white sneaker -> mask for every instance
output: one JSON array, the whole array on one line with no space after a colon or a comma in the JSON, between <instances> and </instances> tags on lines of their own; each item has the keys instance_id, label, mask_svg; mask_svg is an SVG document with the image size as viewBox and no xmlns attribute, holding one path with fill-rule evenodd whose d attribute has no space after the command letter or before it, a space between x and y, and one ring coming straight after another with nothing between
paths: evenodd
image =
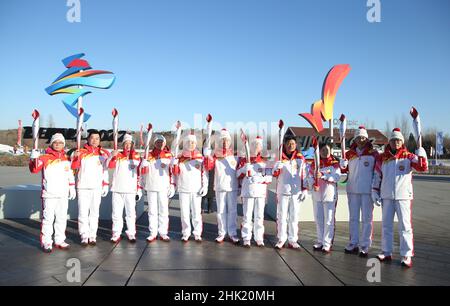
<instances>
[{"instance_id":1,"label":"white sneaker","mask_svg":"<svg viewBox=\"0 0 450 306\"><path fill-rule=\"evenodd\" d=\"M278 241L276 245L275 244L275 249L279 249L280 250L284 247L285 243L286 242Z\"/></svg>"},{"instance_id":2,"label":"white sneaker","mask_svg":"<svg viewBox=\"0 0 450 306\"><path fill-rule=\"evenodd\" d=\"M412 266L412 258L409 256L404 256L401 261L401 265L405 267L411 268Z\"/></svg>"},{"instance_id":3,"label":"white sneaker","mask_svg":"<svg viewBox=\"0 0 450 306\"><path fill-rule=\"evenodd\" d=\"M257 246L260 247L264 247L265 246L263 241L256 241Z\"/></svg>"},{"instance_id":4,"label":"white sneaker","mask_svg":"<svg viewBox=\"0 0 450 306\"><path fill-rule=\"evenodd\" d=\"M249 240L244 240L243 245L244 247L249 248L251 247L251 241Z\"/></svg>"},{"instance_id":5,"label":"white sneaker","mask_svg":"<svg viewBox=\"0 0 450 306\"><path fill-rule=\"evenodd\" d=\"M197 236L194 237L196 242L202 242L202 237L197 235Z\"/></svg>"},{"instance_id":6,"label":"white sneaker","mask_svg":"<svg viewBox=\"0 0 450 306\"><path fill-rule=\"evenodd\" d=\"M237 236L231 236L230 238L232 242L232 243L237 244L241 241L240 240Z\"/></svg>"},{"instance_id":7,"label":"white sneaker","mask_svg":"<svg viewBox=\"0 0 450 306\"><path fill-rule=\"evenodd\" d=\"M55 243L55 247L62 250L67 250L71 247L70 246L68 243L64 242L63 242L59 244Z\"/></svg>"},{"instance_id":8,"label":"white sneaker","mask_svg":"<svg viewBox=\"0 0 450 306\"><path fill-rule=\"evenodd\" d=\"M327 254L331 253L331 246L329 247L324 247L322 248L322 252Z\"/></svg>"},{"instance_id":9,"label":"white sneaker","mask_svg":"<svg viewBox=\"0 0 450 306\"><path fill-rule=\"evenodd\" d=\"M219 236L214 240L218 243L223 243L225 238L224 236Z\"/></svg>"},{"instance_id":10,"label":"white sneaker","mask_svg":"<svg viewBox=\"0 0 450 306\"><path fill-rule=\"evenodd\" d=\"M188 243L189 237L190 236L183 236L181 239L181 241L186 243L187 241Z\"/></svg>"},{"instance_id":11,"label":"white sneaker","mask_svg":"<svg viewBox=\"0 0 450 306\"><path fill-rule=\"evenodd\" d=\"M382 262L388 261L392 261L392 256L390 255L385 255L384 253L380 253L382 254L379 254L376 256L379 261Z\"/></svg>"},{"instance_id":12,"label":"white sneaker","mask_svg":"<svg viewBox=\"0 0 450 306\"><path fill-rule=\"evenodd\" d=\"M156 236L151 236L151 235L147 237L146 240L149 244L150 243L156 240Z\"/></svg>"},{"instance_id":13,"label":"white sneaker","mask_svg":"<svg viewBox=\"0 0 450 306\"><path fill-rule=\"evenodd\" d=\"M288 248L295 249L300 249L300 245L296 242L289 242L288 244Z\"/></svg>"},{"instance_id":14,"label":"white sneaker","mask_svg":"<svg viewBox=\"0 0 450 306\"><path fill-rule=\"evenodd\" d=\"M121 240L121 236L119 235L113 235L111 239L110 238L111 242L116 243L117 243Z\"/></svg>"},{"instance_id":15,"label":"white sneaker","mask_svg":"<svg viewBox=\"0 0 450 306\"><path fill-rule=\"evenodd\" d=\"M136 242L136 238L135 235L127 235L127 237L130 243L135 243Z\"/></svg>"},{"instance_id":16,"label":"white sneaker","mask_svg":"<svg viewBox=\"0 0 450 306\"><path fill-rule=\"evenodd\" d=\"M170 237L167 235L162 235L161 234L160 239L165 242L169 242L170 241Z\"/></svg>"}]
</instances>

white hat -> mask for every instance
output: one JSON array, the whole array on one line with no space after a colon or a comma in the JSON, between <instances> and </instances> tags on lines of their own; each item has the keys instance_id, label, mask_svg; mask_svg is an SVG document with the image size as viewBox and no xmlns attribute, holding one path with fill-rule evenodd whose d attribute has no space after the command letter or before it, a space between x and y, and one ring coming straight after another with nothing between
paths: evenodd
<instances>
[{"instance_id":1,"label":"white hat","mask_svg":"<svg viewBox=\"0 0 450 306\"><path fill-rule=\"evenodd\" d=\"M185 143L186 142L192 141L196 143L197 143L197 138L194 134L190 134L188 135L184 138Z\"/></svg>"},{"instance_id":2,"label":"white hat","mask_svg":"<svg viewBox=\"0 0 450 306\"><path fill-rule=\"evenodd\" d=\"M133 139L131 135L129 134L125 134L123 138L122 144L123 143L125 143L127 141L133 142Z\"/></svg>"},{"instance_id":3,"label":"white hat","mask_svg":"<svg viewBox=\"0 0 450 306\"><path fill-rule=\"evenodd\" d=\"M219 139L225 139L223 138L230 139L231 141L231 136L229 132L225 129L222 129L219 134Z\"/></svg>"},{"instance_id":4,"label":"white hat","mask_svg":"<svg viewBox=\"0 0 450 306\"><path fill-rule=\"evenodd\" d=\"M400 128L394 128L391 133L389 140L398 139L402 141L403 142L404 142L404 138L401 132Z\"/></svg>"},{"instance_id":5,"label":"white hat","mask_svg":"<svg viewBox=\"0 0 450 306\"><path fill-rule=\"evenodd\" d=\"M154 143L155 143L160 140L161 140L164 142L162 143L166 143L166 139L163 135L159 134L156 134L155 136Z\"/></svg>"},{"instance_id":6,"label":"white hat","mask_svg":"<svg viewBox=\"0 0 450 306\"><path fill-rule=\"evenodd\" d=\"M354 135L354 138L361 137L363 137L368 138L368 134L366 128L363 126L359 126L357 130L356 128Z\"/></svg>"},{"instance_id":7,"label":"white hat","mask_svg":"<svg viewBox=\"0 0 450 306\"><path fill-rule=\"evenodd\" d=\"M254 141L255 144L259 144L263 145L263 140L261 136L257 136Z\"/></svg>"},{"instance_id":8,"label":"white hat","mask_svg":"<svg viewBox=\"0 0 450 306\"><path fill-rule=\"evenodd\" d=\"M51 138L50 143L51 144L56 141L61 141L65 146L65 140L64 136L60 133L56 133L54 134L53 134Z\"/></svg>"}]
</instances>

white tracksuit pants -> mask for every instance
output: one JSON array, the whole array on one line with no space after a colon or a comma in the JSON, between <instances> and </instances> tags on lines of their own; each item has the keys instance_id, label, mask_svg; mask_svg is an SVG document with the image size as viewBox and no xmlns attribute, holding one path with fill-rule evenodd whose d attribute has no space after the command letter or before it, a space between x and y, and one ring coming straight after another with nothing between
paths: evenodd
<instances>
[{"instance_id":1,"label":"white tracksuit pants","mask_svg":"<svg viewBox=\"0 0 450 306\"><path fill-rule=\"evenodd\" d=\"M180 209L181 217L182 229L182 233L183 237L190 237L191 233L191 215L192 217L192 221L193 229L192 233L196 236L201 236L203 228L201 210L201 203L202 197L196 193L184 192L179 192Z\"/></svg>"},{"instance_id":2,"label":"white tracksuit pants","mask_svg":"<svg viewBox=\"0 0 450 306\"><path fill-rule=\"evenodd\" d=\"M393 249L393 233L394 215L397 214L399 235L400 239L400 256L414 256L414 254L412 220L412 200L383 200L382 207L382 250L385 255L392 255Z\"/></svg>"},{"instance_id":3,"label":"white tracksuit pants","mask_svg":"<svg viewBox=\"0 0 450 306\"><path fill-rule=\"evenodd\" d=\"M374 206L373 201L370 194L359 194L349 193L348 196L349 218L349 222L350 244L355 246L359 246L363 251L367 252L371 246L372 242L373 228L373 212ZM362 222L362 231L361 236L359 235L360 223L360 218Z\"/></svg>"},{"instance_id":4,"label":"white tracksuit pants","mask_svg":"<svg viewBox=\"0 0 450 306\"><path fill-rule=\"evenodd\" d=\"M43 209L42 217L41 234L41 244L53 244L52 237L55 232L55 243L60 244L64 242L66 238L65 233L67 223L68 205L68 198L44 198L42 203Z\"/></svg>"},{"instance_id":5,"label":"white tracksuit pants","mask_svg":"<svg viewBox=\"0 0 450 306\"><path fill-rule=\"evenodd\" d=\"M229 237L237 236L237 191L224 192L220 191L216 191L217 214L218 232L218 236L224 237L228 233Z\"/></svg>"},{"instance_id":6,"label":"white tracksuit pants","mask_svg":"<svg viewBox=\"0 0 450 306\"><path fill-rule=\"evenodd\" d=\"M313 201L314 211L314 215L316 223L317 237L317 243L322 244L324 248L329 248L333 245L335 226L335 218L336 202L329 202L327 201L323 202L317 201Z\"/></svg>"},{"instance_id":7,"label":"white tracksuit pants","mask_svg":"<svg viewBox=\"0 0 450 306\"><path fill-rule=\"evenodd\" d=\"M277 212L277 235L278 241L285 243L287 239L290 243L294 243L298 241L298 224L299 220L298 216L300 207L300 201L298 200L299 194L294 195L278 195Z\"/></svg>"},{"instance_id":8,"label":"white tracksuit pants","mask_svg":"<svg viewBox=\"0 0 450 306\"><path fill-rule=\"evenodd\" d=\"M101 197L102 189L79 189L78 192L78 222L79 232L82 239L88 238L91 239L96 239L98 227L99 214L99 210L101 202Z\"/></svg>"},{"instance_id":9,"label":"white tracksuit pants","mask_svg":"<svg viewBox=\"0 0 450 306\"><path fill-rule=\"evenodd\" d=\"M254 198L247 198L243 197L243 220L241 232L242 234L242 238L245 242L251 240L252 236L252 231L254 231L254 237L255 241L259 242L263 242L264 238L264 210L265 206L266 198L262 197ZM252 221L254 214L254 224Z\"/></svg>"},{"instance_id":10,"label":"white tracksuit pants","mask_svg":"<svg viewBox=\"0 0 450 306\"><path fill-rule=\"evenodd\" d=\"M121 235L123 228L123 212L125 208L125 219L127 227L126 234L128 237L136 235L136 194L132 193L122 193L112 192L112 230L113 236L117 235Z\"/></svg>"},{"instance_id":11,"label":"white tracksuit pants","mask_svg":"<svg viewBox=\"0 0 450 306\"><path fill-rule=\"evenodd\" d=\"M159 192L147 191L148 207L148 212L149 228L150 236L155 237L159 234L160 235L167 235L169 226L169 212L168 205L169 201L167 192Z\"/></svg>"}]
</instances>

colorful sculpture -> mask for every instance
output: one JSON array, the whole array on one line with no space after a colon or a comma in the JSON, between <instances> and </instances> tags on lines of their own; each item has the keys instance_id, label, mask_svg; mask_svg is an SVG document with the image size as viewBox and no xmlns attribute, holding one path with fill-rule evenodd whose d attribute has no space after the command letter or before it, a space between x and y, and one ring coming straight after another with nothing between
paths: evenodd
<instances>
[{"instance_id":1,"label":"colorful sculpture","mask_svg":"<svg viewBox=\"0 0 450 306\"><path fill-rule=\"evenodd\" d=\"M67 110L76 118L78 118L79 110L82 106L82 97L92 92L82 86L84 86L96 88L107 89L111 87L115 81L115 77L112 72L103 70L91 70L91 67L87 61L81 58L86 54L83 53L70 56L62 60L67 70L60 75L50 86L45 89L49 95L64 94L69 94L62 101ZM90 118L91 114L84 113L84 123ZM108 78L101 78L94 76L105 75L112 75Z\"/></svg>"},{"instance_id":2,"label":"colorful sculpture","mask_svg":"<svg viewBox=\"0 0 450 306\"><path fill-rule=\"evenodd\" d=\"M298 114L310 123L313 128L319 133L323 131L323 125L322 121L327 122L325 121L330 121L330 133L332 133L333 111L335 97L338 90L342 82L349 72L351 68L349 64L341 64L333 67L328 73L324 81L322 92L322 99L317 101L313 103L311 109L311 113L304 113Z\"/></svg>"}]
</instances>

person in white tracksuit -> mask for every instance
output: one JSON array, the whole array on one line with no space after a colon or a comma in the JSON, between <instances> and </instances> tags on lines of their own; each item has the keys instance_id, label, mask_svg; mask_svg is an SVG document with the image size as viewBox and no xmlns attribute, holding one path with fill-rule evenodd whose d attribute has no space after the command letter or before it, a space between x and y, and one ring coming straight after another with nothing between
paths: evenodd
<instances>
[{"instance_id":1,"label":"person in white tracksuit","mask_svg":"<svg viewBox=\"0 0 450 306\"><path fill-rule=\"evenodd\" d=\"M205 149L205 166L208 171L214 171L214 188L217 204L218 237L216 239L216 243L222 243L228 234L230 240L235 244L239 244L239 239L237 235L237 201L239 184L236 175L236 170L239 163L239 159L234 153L231 146L231 135L226 129L222 129L219 133L215 142L215 150L213 155L210 149Z\"/></svg>"},{"instance_id":2,"label":"person in white tracksuit","mask_svg":"<svg viewBox=\"0 0 450 306\"><path fill-rule=\"evenodd\" d=\"M373 174L374 174L375 163L379 154L373 147L368 138L367 130L362 126L355 130L354 141L346 153L344 158L340 160L341 171L347 174L347 183L346 188L348 200L349 214L349 230L350 236L348 244L343 251L348 254L358 254L362 257L367 257L369 249L372 243L373 229L373 214L374 204L371 195ZM360 236L360 215L362 223L362 231Z\"/></svg>"},{"instance_id":3,"label":"person in white tracksuit","mask_svg":"<svg viewBox=\"0 0 450 306\"><path fill-rule=\"evenodd\" d=\"M169 199L173 197L175 193L175 186L174 179L172 175L171 165L173 156L166 146L166 140L164 136L160 135L155 135L154 144L154 149L150 151L147 160L143 159L141 166L141 182L142 188L146 191L148 202L148 210L149 230L150 234L147 238L147 242L151 243L159 236L162 241L169 242L170 238L168 234L169 228Z\"/></svg>"},{"instance_id":4,"label":"person in white tracksuit","mask_svg":"<svg viewBox=\"0 0 450 306\"><path fill-rule=\"evenodd\" d=\"M241 181L241 195L243 202L243 220L241 229L241 233L244 247L251 247L252 234L254 233L254 239L258 247L264 247L264 212L267 194L267 185L272 182L272 169L268 167L266 158L261 155L263 147L263 139L258 135L251 145L250 150L252 155L249 162L244 158L241 159L236 174Z\"/></svg>"},{"instance_id":5,"label":"person in white tracksuit","mask_svg":"<svg viewBox=\"0 0 450 306\"><path fill-rule=\"evenodd\" d=\"M101 198L107 195L109 188L109 178L107 166L107 160L110 154L100 146L100 133L96 130L90 130L88 137L88 143L82 148L73 153L72 164L72 169L77 170L77 179L78 201L79 210L78 219L78 225L81 238L81 246L91 245L95 247L98 227L99 213Z\"/></svg>"},{"instance_id":6,"label":"person in white tracksuit","mask_svg":"<svg viewBox=\"0 0 450 306\"><path fill-rule=\"evenodd\" d=\"M136 242L136 202L140 200L142 196L142 190L140 185L138 166L140 165L140 155L133 149L133 140L131 134L125 134L123 138L123 150L120 152L116 150L112 152L108 162L109 169L114 169L111 186L112 198L112 233L111 242L116 243L120 241L123 228L123 212L125 208L125 217L127 228L126 233L128 240L132 243Z\"/></svg>"},{"instance_id":7,"label":"person in white tracksuit","mask_svg":"<svg viewBox=\"0 0 450 306\"><path fill-rule=\"evenodd\" d=\"M318 175L318 185L314 185L312 195L314 210L314 215L316 223L317 237L317 242L314 244L313 249L318 251L320 250L325 253L330 253L333 244L335 228L335 214L338 196L337 183L339 181L341 173L340 169L339 162L331 153L331 148L329 144L323 143L320 146L320 163ZM310 181L312 181L315 175L316 164L313 161L310 171Z\"/></svg>"},{"instance_id":8,"label":"person in white tracksuit","mask_svg":"<svg viewBox=\"0 0 450 306\"><path fill-rule=\"evenodd\" d=\"M47 148L44 155L40 155L39 150L33 150L30 157L29 168L32 173L42 172L42 206L43 210L42 214L41 233L40 238L41 246L44 252L49 253L52 251L53 243L52 237L54 232L54 236L55 248L66 250L71 246L65 242L66 237L65 233L67 221L68 204L68 200L73 200L76 196L74 176L71 167L71 163L69 158L64 151L65 140L62 134L57 133L52 136L50 143L50 147Z\"/></svg>"},{"instance_id":9,"label":"person in white tracksuit","mask_svg":"<svg viewBox=\"0 0 450 306\"><path fill-rule=\"evenodd\" d=\"M284 148L281 161L276 162L273 169L273 176L278 178L277 185L277 235L278 241L274 247L278 249L282 249L288 239L288 248L299 249L298 238L298 219L300 204L307 197L308 175L305 159L301 153L297 151L297 144L295 138L291 136L287 136L284 140Z\"/></svg>"},{"instance_id":10,"label":"person in white tracksuit","mask_svg":"<svg viewBox=\"0 0 450 306\"><path fill-rule=\"evenodd\" d=\"M181 156L173 160L173 172L176 177L176 185L179 196L182 228L182 241L186 243L191 235L191 215L193 228L192 233L196 242L202 242L202 233L203 227L201 211L201 203L202 197L206 196L208 189L208 178L206 171L202 154L196 149L197 143L196 136L191 134L185 137L183 144L183 150Z\"/></svg>"},{"instance_id":11,"label":"person in white tracksuit","mask_svg":"<svg viewBox=\"0 0 450 306\"><path fill-rule=\"evenodd\" d=\"M421 147L416 150L416 154L408 152L404 144L404 138L399 128L395 128L391 133L389 143L386 147L384 152L380 155L376 162L372 188L372 196L374 202L382 205L382 252L376 257L381 261L388 261L392 260L393 246L393 224L395 213L397 216L400 241L400 256L402 256L401 265L407 267L411 267L414 254L412 216L412 203L413 197L412 174L413 169L420 172L427 171L428 167L427 156L425 150Z\"/></svg>"}]
</instances>

